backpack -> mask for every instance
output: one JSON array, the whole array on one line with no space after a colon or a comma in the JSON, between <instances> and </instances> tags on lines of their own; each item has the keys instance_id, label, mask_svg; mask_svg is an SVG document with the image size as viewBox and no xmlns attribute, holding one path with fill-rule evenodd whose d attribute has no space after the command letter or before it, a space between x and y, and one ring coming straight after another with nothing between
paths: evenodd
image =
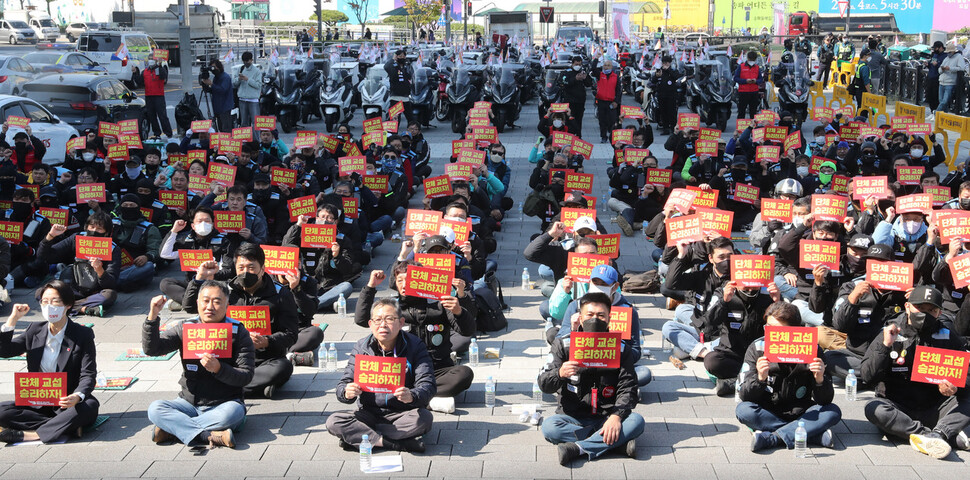
<instances>
[{"instance_id":1,"label":"backpack","mask_svg":"<svg viewBox=\"0 0 970 480\"><path fill-rule=\"evenodd\" d=\"M545 211L546 203L557 203L555 196L551 189L543 188L540 190L534 190L528 194L523 204L523 213L528 216L536 217L542 215Z\"/></svg>"},{"instance_id":2,"label":"backpack","mask_svg":"<svg viewBox=\"0 0 970 480\"><path fill-rule=\"evenodd\" d=\"M191 122L195 120L205 119L204 118L194 94L187 92L175 107L175 117L178 129L184 131L189 129Z\"/></svg>"},{"instance_id":3,"label":"backpack","mask_svg":"<svg viewBox=\"0 0 970 480\"><path fill-rule=\"evenodd\" d=\"M645 272L628 271L623 274L622 279L622 287L624 292L629 293L654 293L659 292L661 281L657 270L650 270Z\"/></svg>"},{"instance_id":4,"label":"backpack","mask_svg":"<svg viewBox=\"0 0 970 480\"><path fill-rule=\"evenodd\" d=\"M488 287L480 288L474 290L476 304L478 309L476 320L478 330L484 332L492 332L507 329L508 323L504 313L505 306L504 297L501 287L494 272L488 272L485 277L485 281Z\"/></svg>"}]
</instances>

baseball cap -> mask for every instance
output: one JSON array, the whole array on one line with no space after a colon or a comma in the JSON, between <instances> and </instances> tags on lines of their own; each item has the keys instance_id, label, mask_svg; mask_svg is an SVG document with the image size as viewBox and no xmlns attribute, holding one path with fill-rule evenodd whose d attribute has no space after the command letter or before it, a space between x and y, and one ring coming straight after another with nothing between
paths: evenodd
<instances>
[{"instance_id":1,"label":"baseball cap","mask_svg":"<svg viewBox=\"0 0 970 480\"><path fill-rule=\"evenodd\" d=\"M574 191L567 194L566 195L561 205L565 207L582 208L587 208L588 204L587 200L583 197L582 192Z\"/></svg>"},{"instance_id":2,"label":"baseball cap","mask_svg":"<svg viewBox=\"0 0 970 480\"><path fill-rule=\"evenodd\" d=\"M609 285L617 283L618 279L618 272L611 266L604 263L593 268L590 277L591 281L594 279L598 279Z\"/></svg>"},{"instance_id":3,"label":"baseball cap","mask_svg":"<svg viewBox=\"0 0 970 480\"><path fill-rule=\"evenodd\" d=\"M911 293L908 300L912 305L930 304L938 308L942 308L942 295L939 291L932 287L926 286L917 286Z\"/></svg>"},{"instance_id":4,"label":"baseball cap","mask_svg":"<svg viewBox=\"0 0 970 480\"><path fill-rule=\"evenodd\" d=\"M271 183L271 180L269 175L265 173L261 172L260 172L256 174L255 174L253 179L253 183Z\"/></svg>"},{"instance_id":5,"label":"baseball cap","mask_svg":"<svg viewBox=\"0 0 970 480\"><path fill-rule=\"evenodd\" d=\"M849 146L848 142L843 140L844 141L840 141L837 145L837 148L849 148Z\"/></svg>"},{"instance_id":6,"label":"baseball cap","mask_svg":"<svg viewBox=\"0 0 970 480\"><path fill-rule=\"evenodd\" d=\"M448 249L452 248L443 235L432 235L423 240L421 247L422 251L426 252L435 247L442 247Z\"/></svg>"},{"instance_id":7,"label":"baseball cap","mask_svg":"<svg viewBox=\"0 0 970 480\"><path fill-rule=\"evenodd\" d=\"M573 229L576 233L577 232L583 229L587 229L592 231L596 231L596 223L591 217L587 216L582 216L577 219L574 224Z\"/></svg>"},{"instance_id":8,"label":"baseball cap","mask_svg":"<svg viewBox=\"0 0 970 480\"><path fill-rule=\"evenodd\" d=\"M888 261L892 260L892 249L889 245L883 244L875 244L870 246L863 258L866 259L872 259L882 261Z\"/></svg>"},{"instance_id":9,"label":"baseball cap","mask_svg":"<svg viewBox=\"0 0 970 480\"><path fill-rule=\"evenodd\" d=\"M847 247L853 248L864 249L868 252L869 248L873 245L873 240L871 236L864 234L855 234L850 240Z\"/></svg>"}]
</instances>

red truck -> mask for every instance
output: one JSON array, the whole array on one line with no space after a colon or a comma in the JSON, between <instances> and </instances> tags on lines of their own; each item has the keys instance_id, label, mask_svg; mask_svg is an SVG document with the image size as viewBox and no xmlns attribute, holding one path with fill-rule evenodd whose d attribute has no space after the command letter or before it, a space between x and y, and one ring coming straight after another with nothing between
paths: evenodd
<instances>
[{"instance_id":1,"label":"red truck","mask_svg":"<svg viewBox=\"0 0 970 480\"><path fill-rule=\"evenodd\" d=\"M787 35L794 36L802 35L813 36L825 35L829 33L841 33L846 32L847 23L846 19L837 14L820 14L813 12L798 11L789 15ZM848 32L849 36L865 36L878 34L889 35L900 33L893 13L869 14L850 14L848 18Z\"/></svg>"}]
</instances>

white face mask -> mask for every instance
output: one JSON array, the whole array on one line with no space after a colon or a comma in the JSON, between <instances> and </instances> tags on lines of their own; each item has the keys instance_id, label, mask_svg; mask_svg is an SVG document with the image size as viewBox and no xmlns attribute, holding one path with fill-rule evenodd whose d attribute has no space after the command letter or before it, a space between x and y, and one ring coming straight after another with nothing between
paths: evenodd
<instances>
[{"instance_id":1,"label":"white face mask","mask_svg":"<svg viewBox=\"0 0 970 480\"><path fill-rule=\"evenodd\" d=\"M41 312L45 320L46 320L52 323L55 323L60 320L64 315L66 311L66 306L45 305L41 305Z\"/></svg>"},{"instance_id":2,"label":"white face mask","mask_svg":"<svg viewBox=\"0 0 970 480\"><path fill-rule=\"evenodd\" d=\"M612 287L605 286L601 286L591 283L590 282L587 293L602 293L610 297L611 301L615 301L615 292L612 291Z\"/></svg>"},{"instance_id":3,"label":"white face mask","mask_svg":"<svg viewBox=\"0 0 970 480\"><path fill-rule=\"evenodd\" d=\"M206 236L213 231L213 224L209 222L201 222L193 226L193 228L196 233L201 236Z\"/></svg>"},{"instance_id":4,"label":"white face mask","mask_svg":"<svg viewBox=\"0 0 970 480\"><path fill-rule=\"evenodd\" d=\"M445 220L461 222L465 222L466 220L463 218L452 216L445 216L443 217Z\"/></svg>"},{"instance_id":5,"label":"white face mask","mask_svg":"<svg viewBox=\"0 0 970 480\"><path fill-rule=\"evenodd\" d=\"M918 233L923 222L915 221L903 221L902 225L904 232L908 235L914 235Z\"/></svg>"},{"instance_id":6,"label":"white face mask","mask_svg":"<svg viewBox=\"0 0 970 480\"><path fill-rule=\"evenodd\" d=\"M911 156L914 158L919 158L923 156L923 149L921 148L915 148L911 149Z\"/></svg>"},{"instance_id":7,"label":"white face mask","mask_svg":"<svg viewBox=\"0 0 970 480\"><path fill-rule=\"evenodd\" d=\"M808 175L809 173L809 167L807 166L800 166L796 168L796 171L798 175L803 177Z\"/></svg>"},{"instance_id":8,"label":"white face mask","mask_svg":"<svg viewBox=\"0 0 970 480\"><path fill-rule=\"evenodd\" d=\"M754 66L756 62L754 61L749 61L751 60L747 61L747 64L750 66Z\"/></svg>"},{"instance_id":9,"label":"white face mask","mask_svg":"<svg viewBox=\"0 0 970 480\"><path fill-rule=\"evenodd\" d=\"M804 219L800 216L793 216L793 226L798 227L804 225Z\"/></svg>"},{"instance_id":10,"label":"white face mask","mask_svg":"<svg viewBox=\"0 0 970 480\"><path fill-rule=\"evenodd\" d=\"M825 137L823 136L819 136L815 137L815 143L819 145L823 145L825 142Z\"/></svg>"},{"instance_id":11,"label":"white face mask","mask_svg":"<svg viewBox=\"0 0 970 480\"><path fill-rule=\"evenodd\" d=\"M558 119L554 120L553 119L553 123L554 127L559 128L561 128L563 125L563 121Z\"/></svg>"},{"instance_id":12,"label":"white face mask","mask_svg":"<svg viewBox=\"0 0 970 480\"><path fill-rule=\"evenodd\" d=\"M95 154L91 152L86 152L82 153L82 159L85 161L91 161L95 158Z\"/></svg>"},{"instance_id":13,"label":"white face mask","mask_svg":"<svg viewBox=\"0 0 970 480\"><path fill-rule=\"evenodd\" d=\"M366 171L366 175L374 175L375 173L375 171L370 169Z\"/></svg>"},{"instance_id":14,"label":"white face mask","mask_svg":"<svg viewBox=\"0 0 970 480\"><path fill-rule=\"evenodd\" d=\"M579 65L573 65L572 68L575 71L579 71L581 68L581 66Z\"/></svg>"}]
</instances>

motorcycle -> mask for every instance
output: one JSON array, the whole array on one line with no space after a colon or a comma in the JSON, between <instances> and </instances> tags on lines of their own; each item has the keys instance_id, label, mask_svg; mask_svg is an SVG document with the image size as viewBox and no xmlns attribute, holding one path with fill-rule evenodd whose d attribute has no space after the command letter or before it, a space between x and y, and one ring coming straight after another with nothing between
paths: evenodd
<instances>
[{"instance_id":1,"label":"motorcycle","mask_svg":"<svg viewBox=\"0 0 970 480\"><path fill-rule=\"evenodd\" d=\"M512 126L519 117L521 111L520 90L518 84L518 78L523 70L523 65L503 64L503 65L490 67L488 80L485 85L484 94L485 99L492 102L492 113L494 117L493 122L499 133L504 132L506 126Z\"/></svg>"},{"instance_id":2,"label":"motorcycle","mask_svg":"<svg viewBox=\"0 0 970 480\"><path fill-rule=\"evenodd\" d=\"M301 106L305 88L313 83L312 74L308 74L304 71L302 66L292 65L278 69L275 77L268 75L264 77L264 85L260 102L262 115L275 115L278 119L281 129L286 133L293 131L302 117L302 111Z\"/></svg>"},{"instance_id":3,"label":"motorcycle","mask_svg":"<svg viewBox=\"0 0 970 480\"><path fill-rule=\"evenodd\" d=\"M382 65L376 65L369 68L364 79L358 86L361 98L361 108L365 115L366 119L380 117L390 108L389 101L390 94L389 89L389 80L387 74Z\"/></svg>"},{"instance_id":4,"label":"motorcycle","mask_svg":"<svg viewBox=\"0 0 970 480\"><path fill-rule=\"evenodd\" d=\"M452 130L455 133L464 133L468 111L472 108L475 102L481 100L482 94L484 65L467 66L463 65L454 70L447 91L450 105Z\"/></svg>"},{"instance_id":5,"label":"motorcycle","mask_svg":"<svg viewBox=\"0 0 970 480\"><path fill-rule=\"evenodd\" d=\"M556 103L560 101L561 87L560 81L563 74L571 65L562 63L560 64L551 64L546 66L543 76L543 86L540 92L540 101L538 107L540 117L544 117L552 103Z\"/></svg>"},{"instance_id":6,"label":"motorcycle","mask_svg":"<svg viewBox=\"0 0 970 480\"><path fill-rule=\"evenodd\" d=\"M320 91L323 84L323 80L329 76L330 68L330 61L327 59L312 59L303 63L302 67L304 73L301 90L301 95L299 101L299 117L304 124L309 123L311 114L321 119L323 118L323 113L320 107Z\"/></svg>"},{"instance_id":7,"label":"motorcycle","mask_svg":"<svg viewBox=\"0 0 970 480\"><path fill-rule=\"evenodd\" d=\"M327 132L333 132L335 125L351 122L357 106L353 104L353 96L354 87L352 75L345 69L333 68L320 91L319 105L322 110Z\"/></svg>"},{"instance_id":8,"label":"motorcycle","mask_svg":"<svg viewBox=\"0 0 970 480\"><path fill-rule=\"evenodd\" d=\"M710 126L715 125L719 130L724 131L730 118L735 96L735 89L733 77L730 71L730 59L725 55L720 55L711 60L703 60L696 62L693 77L688 83L688 106L692 112L699 114L701 122Z\"/></svg>"},{"instance_id":9,"label":"motorcycle","mask_svg":"<svg viewBox=\"0 0 970 480\"><path fill-rule=\"evenodd\" d=\"M793 63L785 65L787 72L777 83L778 91L778 99L781 110L791 112L796 123L800 127L807 117L810 94L810 88L813 82L809 76L807 59L803 52L795 52Z\"/></svg>"},{"instance_id":10,"label":"motorcycle","mask_svg":"<svg viewBox=\"0 0 970 480\"><path fill-rule=\"evenodd\" d=\"M429 126L431 118L435 113L435 102L437 94L437 87L436 83L437 79L434 69L426 67L417 67L413 73L412 80L410 99L412 107L412 114L411 118L417 121L423 126Z\"/></svg>"},{"instance_id":11,"label":"motorcycle","mask_svg":"<svg viewBox=\"0 0 970 480\"><path fill-rule=\"evenodd\" d=\"M541 87L540 79L542 79L543 69L538 59L526 58L523 63L524 69L522 74L519 79L520 100L523 104L528 102L534 98L539 98Z\"/></svg>"}]
</instances>

